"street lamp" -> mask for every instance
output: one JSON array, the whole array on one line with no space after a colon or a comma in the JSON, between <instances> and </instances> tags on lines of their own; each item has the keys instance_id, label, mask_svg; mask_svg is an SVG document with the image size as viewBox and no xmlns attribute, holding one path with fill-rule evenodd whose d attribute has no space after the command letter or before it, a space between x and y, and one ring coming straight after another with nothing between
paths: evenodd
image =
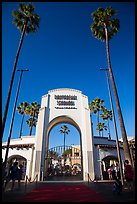
<instances>
[{"instance_id":1,"label":"street lamp","mask_svg":"<svg viewBox=\"0 0 137 204\"><path fill-rule=\"evenodd\" d=\"M109 96L112 113L112 116L114 125L114 129L116 138L116 142L117 150L118 157L120 168L120 172L122 184L124 184L124 180L122 166L122 162L120 153L120 149L119 145L118 136L116 124L115 114L114 113L114 109L113 105L111 92L110 87L109 79L108 77L108 73L109 69L103 69L101 68L99 69L105 71L107 82Z\"/></svg>"},{"instance_id":2,"label":"street lamp","mask_svg":"<svg viewBox=\"0 0 137 204\"><path fill-rule=\"evenodd\" d=\"M29 71L27 68L26 70L20 69L22 70L18 70L16 71L20 71L20 76L17 89L16 95L13 108L12 115L11 119L9 132L8 136L7 149L6 147L5 161L4 162L6 166L7 162L7 161L9 149L10 141L12 132L14 119L16 107L17 102L20 88L21 81L22 77L23 71Z\"/></svg>"}]
</instances>

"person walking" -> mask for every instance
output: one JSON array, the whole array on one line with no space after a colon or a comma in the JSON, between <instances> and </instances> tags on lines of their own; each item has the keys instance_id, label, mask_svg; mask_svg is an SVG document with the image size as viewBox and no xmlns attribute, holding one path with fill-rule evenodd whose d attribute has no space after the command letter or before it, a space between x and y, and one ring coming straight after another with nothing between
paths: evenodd
<instances>
[{"instance_id":1,"label":"person walking","mask_svg":"<svg viewBox=\"0 0 137 204\"><path fill-rule=\"evenodd\" d=\"M133 170L131 165L130 165L128 160L125 160L124 165L124 174L126 182L128 189L129 190L133 190Z\"/></svg>"},{"instance_id":2,"label":"person walking","mask_svg":"<svg viewBox=\"0 0 137 204\"><path fill-rule=\"evenodd\" d=\"M4 183L6 179L7 175L6 167L5 162L4 163L2 159L2 189L4 192Z\"/></svg>"},{"instance_id":3,"label":"person walking","mask_svg":"<svg viewBox=\"0 0 137 204\"><path fill-rule=\"evenodd\" d=\"M24 165L20 164L18 169L17 172L18 186L18 190L20 190L20 181L22 180L23 172L23 166Z\"/></svg>"},{"instance_id":4,"label":"person walking","mask_svg":"<svg viewBox=\"0 0 137 204\"><path fill-rule=\"evenodd\" d=\"M15 181L17 178L18 166L18 162L17 161L15 162L14 163L11 167L9 171L9 173L5 183L5 190L7 185L9 183L11 179L12 181L12 185L11 190L13 190L14 189Z\"/></svg>"},{"instance_id":5,"label":"person walking","mask_svg":"<svg viewBox=\"0 0 137 204\"><path fill-rule=\"evenodd\" d=\"M107 172L109 176L109 180L113 180L112 173L113 170L112 165L108 167L110 168L107 169Z\"/></svg>"},{"instance_id":6,"label":"person walking","mask_svg":"<svg viewBox=\"0 0 137 204\"><path fill-rule=\"evenodd\" d=\"M116 166L114 168L116 177L120 178L120 168L118 163L116 163Z\"/></svg>"},{"instance_id":7,"label":"person walking","mask_svg":"<svg viewBox=\"0 0 137 204\"><path fill-rule=\"evenodd\" d=\"M122 193L122 187L123 189L122 183L117 176L114 177L113 190L112 188L113 193L117 193L118 195Z\"/></svg>"}]
</instances>

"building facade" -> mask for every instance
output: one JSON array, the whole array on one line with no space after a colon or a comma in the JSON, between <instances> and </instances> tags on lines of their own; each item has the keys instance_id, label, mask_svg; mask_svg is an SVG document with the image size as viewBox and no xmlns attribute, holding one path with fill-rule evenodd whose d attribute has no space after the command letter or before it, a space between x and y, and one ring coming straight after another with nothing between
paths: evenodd
<instances>
[{"instance_id":1,"label":"building facade","mask_svg":"<svg viewBox=\"0 0 137 204\"><path fill-rule=\"evenodd\" d=\"M44 180L49 166L48 160L49 140L51 130L58 124L63 123L67 123L72 125L78 130L80 137L80 144L77 148L79 149L78 153L72 150L71 161L74 161L74 154L77 159L77 163L81 165L82 173L82 180L87 181L90 175L91 180L98 179L105 179L105 173L109 165L118 161L117 155L116 142L115 140L110 140L105 137L97 137L93 136L91 120L90 119L90 111L88 105L88 97L82 94L82 92L74 89L63 88L61 89L55 89L50 91L42 97L41 106L39 113L35 136L24 136L18 139L11 140L8 158L9 166L15 159L22 162L26 169L26 175L34 179L37 174L39 180ZM6 149L6 143L2 143L2 157L4 161ZM120 146L120 150L121 158L124 162L124 157L122 145L121 146L122 142L119 142Z\"/></svg>"}]
</instances>

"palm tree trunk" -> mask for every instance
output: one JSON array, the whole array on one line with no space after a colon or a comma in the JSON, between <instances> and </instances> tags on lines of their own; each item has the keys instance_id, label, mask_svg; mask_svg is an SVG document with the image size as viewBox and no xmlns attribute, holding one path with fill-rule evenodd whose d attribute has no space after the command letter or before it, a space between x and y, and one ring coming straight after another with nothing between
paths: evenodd
<instances>
[{"instance_id":1,"label":"palm tree trunk","mask_svg":"<svg viewBox=\"0 0 137 204\"><path fill-rule=\"evenodd\" d=\"M64 153L65 151L65 132L64 134Z\"/></svg>"},{"instance_id":2,"label":"palm tree trunk","mask_svg":"<svg viewBox=\"0 0 137 204\"><path fill-rule=\"evenodd\" d=\"M24 114L23 113L21 124L20 130L20 134L19 138L21 138L22 134L22 130L24 118Z\"/></svg>"},{"instance_id":3,"label":"palm tree trunk","mask_svg":"<svg viewBox=\"0 0 137 204\"><path fill-rule=\"evenodd\" d=\"M109 124L109 120L107 118L107 123L108 133L109 137L107 138L111 139L110 128Z\"/></svg>"},{"instance_id":4,"label":"palm tree trunk","mask_svg":"<svg viewBox=\"0 0 137 204\"><path fill-rule=\"evenodd\" d=\"M31 123L31 126L30 126L30 132L29 135L31 136L32 135L32 127L33 127L33 122ZM33 120L32 120L33 121Z\"/></svg>"},{"instance_id":5,"label":"palm tree trunk","mask_svg":"<svg viewBox=\"0 0 137 204\"><path fill-rule=\"evenodd\" d=\"M33 123L35 112L33 112L32 123L31 122L30 133L30 137L32 133Z\"/></svg>"},{"instance_id":6,"label":"palm tree trunk","mask_svg":"<svg viewBox=\"0 0 137 204\"><path fill-rule=\"evenodd\" d=\"M15 115L16 106L18 98L20 88L22 76L23 71L22 70L20 76L17 90L15 100L13 109L12 114L10 126L9 131L7 144L5 156L5 162L4 160L6 166L7 163L8 155L10 143L12 132L13 126Z\"/></svg>"},{"instance_id":7,"label":"palm tree trunk","mask_svg":"<svg viewBox=\"0 0 137 204\"><path fill-rule=\"evenodd\" d=\"M15 74L17 64L19 56L20 51L22 46L23 41L26 28L26 25L24 25L23 29L19 43L18 49L16 55L15 59L12 73L9 87L7 99L5 107L3 119L2 124L2 138L3 136L4 130L7 116L9 105L11 93L12 88L13 84L13 82Z\"/></svg>"},{"instance_id":8,"label":"palm tree trunk","mask_svg":"<svg viewBox=\"0 0 137 204\"><path fill-rule=\"evenodd\" d=\"M98 126L99 124L99 112L98 110L97 116ZM99 136L101 137L100 129L98 130L99 132Z\"/></svg>"},{"instance_id":9,"label":"palm tree trunk","mask_svg":"<svg viewBox=\"0 0 137 204\"><path fill-rule=\"evenodd\" d=\"M115 82L112 69L111 66L110 57L109 50L109 46L108 31L106 25L104 25L105 27L106 43L106 50L107 58L108 66L110 77L112 84L114 94L118 115L120 126L123 142L123 147L124 151L125 159L129 160L130 164L131 162L131 157L128 144L127 136L125 128L123 119L121 110L120 106L119 99L117 91Z\"/></svg>"}]
</instances>

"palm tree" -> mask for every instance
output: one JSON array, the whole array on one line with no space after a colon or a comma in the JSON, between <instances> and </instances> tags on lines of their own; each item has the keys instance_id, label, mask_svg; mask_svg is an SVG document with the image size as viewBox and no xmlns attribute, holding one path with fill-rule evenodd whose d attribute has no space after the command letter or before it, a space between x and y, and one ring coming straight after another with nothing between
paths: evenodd
<instances>
[{"instance_id":1,"label":"palm tree","mask_svg":"<svg viewBox=\"0 0 137 204\"><path fill-rule=\"evenodd\" d=\"M33 126L36 127L37 121L34 117L34 119L30 118L26 121L26 122L29 127L30 127L30 131L29 135L31 136L32 134L32 130Z\"/></svg>"},{"instance_id":2,"label":"palm tree","mask_svg":"<svg viewBox=\"0 0 137 204\"><path fill-rule=\"evenodd\" d=\"M104 129L107 130L107 127L104 122L99 122L96 129L97 130L101 132L102 132L102 138L103 136L103 131Z\"/></svg>"},{"instance_id":3,"label":"palm tree","mask_svg":"<svg viewBox=\"0 0 137 204\"><path fill-rule=\"evenodd\" d=\"M70 131L69 128L65 125L63 126L61 126L60 133L63 134L64 134L64 153L65 151L65 145L66 133L67 135ZM65 163L64 161L64 165L65 167ZM64 156L65 158L65 155ZM65 159L64 160L65 162Z\"/></svg>"},{"instance_id":4,"label":"palm tree","mask_svg":"<svg viewBox=\"0 0 137 204\"><path fill-rule=\"evenodd\" d=\"M111 109L110 111L106 109L105 105L102 110L103 110L103 113L101 114L100 115L103 120L107 120L107 124L108 134L108 138L111 139L110 131L109 120L113 121L112 120L112 113Z\"/></svg>"},{"instance_id":5,"label":"palm tree","mask_svg":"<svg viewBox=\"0 0 137 204\"><path fill-rule=\"evenodd\" d=\"M27 123L30 127L30 134L29 135L33 134L32 133L32 127L35 126L36 126L36 124L39 112L40 107L40 103L39 105L36 101L34 102L32 102L27 108L28 113L30 116L30 117L27 122Z\"/></svg>"},{"instance_id":6,"label":"palm tree","mask_svg":"<svg viewBox=\"0 0 137 204\"><path fill-rule=\"evenodd\" d=\"M25 114L28 114L27 108L29 105L30 104L26 102L22 102L21 101L20 106L18 106L16 110L18 111L18 113L22 115L21 125L20 129L20 133L19 138L21 138L22 134L22 130L24 119Z\"/></svg>"},{"instance_id":7,"label":"palm tree","mask_svg":"<svg viewBox=\"0 0 137 204\"><path fill-rule=\"evenodd\" d=\"M63 152L62 156L66 155L67 156L72 156L72 149L66 149L65 152Z\"/></svg>"},{"instance_id":8,"label":"palm tree","mask_svg":"<svg viewBox=\"0 0 137 204\"><path fill-rule=\"evenodd\" d=\"M118 18L112 18L116 13L117 15L117 11L113 10L112 7L109 7L105 9L101 7L100 7L90 15L92 16L94 22L91 25L91 31L93 32L93 36L98 39L106 42L106 51L108 67L111 81L113 89L115 99L118 115L121 131L123 142L123 146L125 157L125 159L129 160L130 164L131 162L131 157L128 144L127 136L124 123L120 105L119 99L115 82L112 69L111 66L110 56L109 47L109 42L112 37L117 33L120 27L120 22Z\"/></svg>"},{"instance_id":9,"label":"palm tree","mask_svg":"<svg viewBox=\"0 0 137 204\"><path fill-rule=\"evenodd\" d=\"M40 17L36 14L33 12L35 11L34 7L31 3L27 4L21 3L19 5L19 11L15 10L12 14L14 18L13 21L13 22L21 32L21 35L18 48L17 51L14 62L12 73L9 87L8 92L5 108L4 113L2 125L2 136L3 138L3 134L8 111L10 99L13 83L14 78L17 64L19 57L19 56L21 49L24 37L25 34L29 34L31 32L36 32L36 31L39 26Z\"/></svg>"},{"instance_id":10,"label":"palm tree","mask_svg":"<svg viewBox=\"0 0 137 204\"><path fill-rule=\"evenodd\" d=\"M89 105L90 112L92 113L92 112L97 115L97 124L99 124L99 115L100 109L101 111L104 103L104 100L99 99L101 98L96 98L90 102ZM99 131L99 136L101 136L100 132L100 128Z\"/></svg>"},{"instance_id":11,"label":"palm tree","mask_svg":"<svg viewBox=\"0 0 137 204\"><path fill-rule=\"evenodd\" d=\"M52 159L59 160L59 154L55 151L50 149L49 151L48 149L48 159L47 157L48 161L48 164L51 164L52 160Z\"/></svg>"}]
</instances>

